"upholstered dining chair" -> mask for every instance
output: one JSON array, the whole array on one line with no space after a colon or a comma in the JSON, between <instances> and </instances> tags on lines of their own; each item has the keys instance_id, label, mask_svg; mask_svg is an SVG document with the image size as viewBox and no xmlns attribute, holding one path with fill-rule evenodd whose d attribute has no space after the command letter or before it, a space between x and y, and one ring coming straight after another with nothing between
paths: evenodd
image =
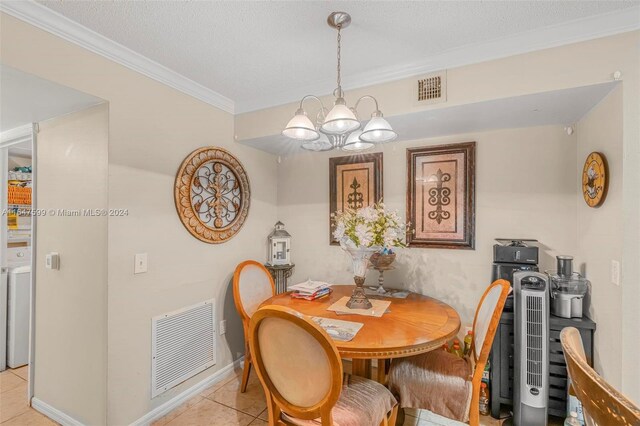
<instances>
[{"instance_id":1,"label":"upholstered dining chair","mask_svg":"<svg viewBox=\"0 0 640 426\"><path fill-rule=\"evenodd\" d=\"M242 394L246 391L252 363L252 359L249 344L249 322L251 317L258 308L261 303L275 295L275 286L274 281L268 270L259 262L252 260L248 260L241 263L236 267L233 279L233 288L234 302L237 310L242 320L245 339L245 354L241 388Z\"/></svg>"},{"instance_id":2,"label":"upholstered dining chair","mask_svg":"<svg viewBox=\"0 0 640 426\"><path fill-rule=\"evenodd\" d=\"M324 330L308 317L292 309L281 306L265 306L257 311L251 318L250 344L255 368L266 394L270 425L327 426L385 426L395 424L397 409L396 399L382 384L360 377L343 374L341 358L335 344Z\"/></svg>"},{"instance_id":3,"label":"upholstered dining chair","mask_svg":"<svg viewBox=\"0 0 640 426\"><path fill-rule=\"evenodd\" d=\"M486 364L506 299L512 288L507 280L497 280L486 289L477 307L473 324L473 338L470 359L464 359L439 348L433 351L411 357L396 359L392 361L389 373L389 388L399 399L401 408L425 409L441 416L462 422L467 422L472 426L479 426L479 398L482 375Z\"/></svg>"},{"instance_id":4,"label":"upholstered dining chair","mask_svg":"<svg viewBox=\"0 0 640 426\"><path fill-rule=\"evenodd\" d=\"M586 426L604 425L634 426L640 425L640 408L615 389L591 368L587 362L581 337L579 331L573 327L566 327L561 331L560 338L569 375L575 394L582 405Z\"/></svg>"}]
</instances>

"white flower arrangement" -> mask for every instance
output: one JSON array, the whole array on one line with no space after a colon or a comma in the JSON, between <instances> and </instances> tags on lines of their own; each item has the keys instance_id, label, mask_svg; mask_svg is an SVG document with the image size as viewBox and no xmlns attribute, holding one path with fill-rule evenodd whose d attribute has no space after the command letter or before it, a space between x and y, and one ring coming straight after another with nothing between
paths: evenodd
<instances>
[{"instance_id":1,"label":"white flower arrangement","mask_svg":"<svg viewBox=\"0 0 640 426\"><path fill-rule=\"evenodd\" d=\"M331 214L331 218L335 225L333 236L344 248L351 249L366 247L378 247L382 248L399 247L405 247L404 239L406 234L407 227L396 211L387 211L383 203L379 203L374 205L362 208L356 211L352 210L340 211Z\"/></svg>"}]
</instances>

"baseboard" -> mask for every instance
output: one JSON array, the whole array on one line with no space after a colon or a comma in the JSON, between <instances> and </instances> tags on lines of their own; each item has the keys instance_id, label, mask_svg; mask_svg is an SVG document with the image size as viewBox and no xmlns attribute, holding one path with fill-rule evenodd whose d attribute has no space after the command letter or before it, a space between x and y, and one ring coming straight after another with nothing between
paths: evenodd
<instances>
[{"instance_id":1,"label":"baseboard","mask_svg":"<svg viewBox=\"0 0 640 426\"><path fill-rule=\"evenodd\" d=\"M65 413L37 398L33 397L31 401L32 408L46 416L51 419L64 426L85 426L81 422L77 420Z\"/></svg>"},{"instance_id":2,"label":"baseboard","mask_svg":"<svg viewBox=\"0 0 640 426\"><path fill-rule=\"evenodd\" d=\"M241 366L245 358L242 357L222 368L200 382L185 390L159 406L155 408L131 424L131 426L144 426L148 425L154 421L159 419L178 407L183 403L195 396L210 386L220 381L227 374L231 371Z\"/></svg>"}]
</instances>

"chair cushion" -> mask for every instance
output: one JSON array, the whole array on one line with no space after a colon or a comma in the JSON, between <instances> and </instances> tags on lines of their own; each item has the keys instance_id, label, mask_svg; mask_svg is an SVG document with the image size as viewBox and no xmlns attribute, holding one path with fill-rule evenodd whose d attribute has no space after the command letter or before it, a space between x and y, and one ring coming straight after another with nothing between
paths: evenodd
<instances>
[{"instance_id":1,"label":"chair cushion","mask_svg":"<svg viewBox=\"0 0 640 426\"><path fill-rule=\"evenodd\" d=\"M360 377L345 374L341 394L336 404L332 410L332 415L334 426L379 426L390 410L398 403L389 390L377 382ZM295 419L283 413L283 417L287 421L300 426L316 426L321 424L320 419L308 420Z\"/></svg>"},{"instance_id":2,"label":"chair cushion","mask_svg":"<svg viewBox=\"0 0 640 426\"><path fill-rule=\"evenodd\" d=\"M401 408L407 408L424 409L448 418L464 422L468 421L473 387L471 382L472 368L469 361L440 349L416 356L393 360L389 374L389 389L395 395L399 396Z\"/></svg>"}]
</instances>

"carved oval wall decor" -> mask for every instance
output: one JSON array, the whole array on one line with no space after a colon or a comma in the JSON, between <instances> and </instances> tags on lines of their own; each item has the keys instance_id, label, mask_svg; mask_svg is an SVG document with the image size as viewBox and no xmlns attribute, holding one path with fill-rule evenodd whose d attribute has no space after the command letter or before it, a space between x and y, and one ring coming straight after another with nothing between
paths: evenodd
<instances>
[{"instance_id":1,"label":"carved oval wall decor","mask_svg":"<svg viewBox=\"0 0 640 426\"><path fill-rule=\"evenodd\" d=\"M222 243L233 237L240 229L247 218L250 202L250 189L249 180L245 170L240 161L227 151L221 148L213 147L204 147L192 152L183 162L176 177L174 193L176 208L182 223L193 236L204 242L215 244Z\"/></svg>"}]
</instances>

